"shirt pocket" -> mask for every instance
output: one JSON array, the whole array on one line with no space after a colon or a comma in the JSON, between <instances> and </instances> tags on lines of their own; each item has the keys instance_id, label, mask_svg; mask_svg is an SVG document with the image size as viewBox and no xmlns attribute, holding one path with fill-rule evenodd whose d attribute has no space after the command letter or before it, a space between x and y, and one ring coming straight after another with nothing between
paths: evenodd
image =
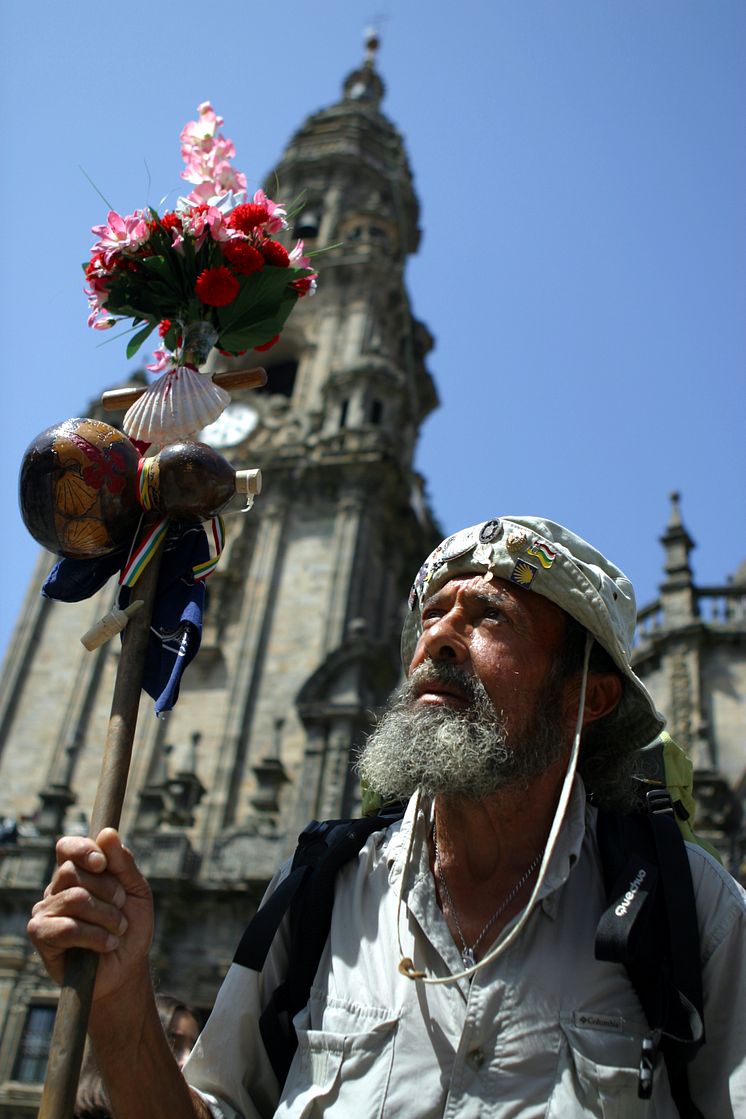
<instances>
[{"instance_id":1,"label":"shirt pocket","mask_svg":"<svg viewBox=\"0 0 746 1119\"><path fill-rule=\"evenodd\" d=\"M294 1018L298 1047L276 1113L276 1119L308 1119L323 1115L324 1119L348 1119L352 1115L373 1119L383 1116L391 1071L399 1016L381 1008L335 1002L324 1016L334 1027L313 1029L310 1024L318 1018L307 1007Z\"/></svg>"},{"instance_id":2,"label":"shirt pocket","mask_svg":"<svg viewBox=\"0 0 746 1119\"><path fill-rule=\"evenodd\" d=\"M589 1018L576 1015L573 1020L561 1022L561 1039L556 1081L546 1112L546 1119L579 1119L592 1116L601 1119L668 1119L679 1114L666 1108L660 1109L662 1097L654 1088L653 1098L645 1101L638 1096L639 1062L643 1037L648 1029L619 1019L610 1019L611 1025L577 1025L578 1018ZM668 1082L660 1056L654 1079L657 1084L662 1077ZM665 1100L671 1099L666 1091Z\"/></svg>"}]
</instances>

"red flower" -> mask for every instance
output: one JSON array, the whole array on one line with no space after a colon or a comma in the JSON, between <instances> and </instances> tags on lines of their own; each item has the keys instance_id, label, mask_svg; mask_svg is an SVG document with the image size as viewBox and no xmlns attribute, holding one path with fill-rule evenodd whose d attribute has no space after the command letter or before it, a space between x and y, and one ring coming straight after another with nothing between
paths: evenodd
<instances>
[{"instance_id":1,"label":"red flower","mask_svg":"<svg viewBox=\"0 0 746 1119\"><path fill-rule=\"evenodd\" d=\"M311 276L305 276L307 277L302 277L292 282L291 286L298 292L300 297L302 297L308 293L312 286L315 277Z\"/></svg>"},{"instance_id":2,"label":"red flower","mask_svg":"<svg viewBox=\"0 0 746 1119\"><path fill-rule=\"evenodd\" d=\"M231 351L219 348L218 347L218 352L223 355L227 357L235 357L242 356L247 353L247 350Z\"/></svg>"},{"instance_id":3,"label":"red flower","mask_svg":"<svg viewBox=\"0 0 746 1119\"><path fill-rule=\"evenodd\" d=\"M225 306L231 303L236 297L240 288L239 281L228 268L222 266L203 270L197 278L195 286L195 292L199 300L205 305L218 307Z\"/></svg>"},{"instance_id":4,"label":"red flower","mask_svg":"<svg viewBox=\"0 0 746 1119\"><path fill-rule=\"evenodd\" d=\"M168 319L163 319L159 325L158 332L161 338L166 338L166 337L174 324ZM180 332L177 332L175 339L177 345L182 345L182 336Z\"/></svg>"},{"instance_id":5,"label":"red flower","mask_svg":"<svg viewBox=\"0 0 746 1119\"><path fill-rule=\"evenodd\" d=\"M245 203L235 207L227 219L228 226L247 234L269 220L269 211L265 206L254 203Z\"/></svg>"},{"instance_id":6,"label":"red flower","mask_svg":"<svg viewBox=\"0 0 746 1119\"><path fill-rule=\"evenodd\" d=\"M254 347L254 350L258 352L265 352L272 348L279 340L280 335L279 333L269 340L269 341L262 344Z\"/></svg>"},{"instance_id":7,"label":"red flower","mask_svg":"<svg viewBox=\"0 0 746 1119\"><path fill-rule=\"evenodd\" d=\"M280 267L289 267L289 255L286 249L277 241L270 239L264 239L259 246L261 253L268 264Z\"/></svg>"},{"instance_id":8,"label":"red flower","mask_svg":"<svg viewBox=\"0 0 746 1119\"><path fill-rule=\"evenodd\" d=\"M107 271L101 253L95 253L91 258L85 269L86 276L90 278L91 275L97 272L102 272Z\"/></svg>"},{"instance_id":9,"label":"red flower","mask_svg":"<svg viewBox=\"0 0 746 1119\"><path fill-rule=\"evenodd\" d=\"M171 230L175 229L181 233L183 229L182 220L178 214L174 212L170 212L163 215L161 219L161 224L165 230Z\"/></svg>"},{"instance_id":10,"label":"red flower","mask_svg":"<svg viewBox=\"0 0 746 1119\"><path fill-rule=\"evenodd\" d=\"M264 267L265 259L261 252L245 241L229 241L222 245L223 255L235 272L241 275L247 275L260 270Z\"/></svg>"}]
</instances>

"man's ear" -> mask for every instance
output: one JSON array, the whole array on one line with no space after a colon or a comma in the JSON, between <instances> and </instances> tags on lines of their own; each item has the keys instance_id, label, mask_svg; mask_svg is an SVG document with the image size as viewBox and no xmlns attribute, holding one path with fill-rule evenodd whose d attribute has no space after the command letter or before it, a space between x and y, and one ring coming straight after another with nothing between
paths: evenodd
<instances>
[{"instance_id":1,"label":"man's ear","mask_svg":"<svg viewBox=\"0 0 746 1119\"><path fill-rule=\"evenodd\" d=\"M623 685L619 676L615 673L605 673L589 672L587 681L583 721L583 727L608 714L616 708L620 702L623 690Z\"/></svg>"}]
</instances>

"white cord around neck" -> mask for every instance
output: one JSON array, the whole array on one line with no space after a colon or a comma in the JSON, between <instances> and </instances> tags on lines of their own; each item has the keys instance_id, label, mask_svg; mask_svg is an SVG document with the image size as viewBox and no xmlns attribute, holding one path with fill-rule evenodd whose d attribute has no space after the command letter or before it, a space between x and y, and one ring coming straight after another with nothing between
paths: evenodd
<instances>
[{"instance_id":1,"label":"white cord around neck","mask_svg":"<svg viewBox=\"0 0 746 1119\"><path fill-rule=\"evenodd\" d=\"M589 632L586 637L577 717L572 747L556 810L536 881L530 897L515 925L503 936L498 938L490 951L478 962L457 973L442 977L430 976L416 968L412 959L404 956L401 940L400 916L408 869L410 869L420 797L419 791L400 885L397 909L397 939L400 956L399 971L408 978L432 985L451 984L471 977L488 965L506 950L520 934L531 914L545 880L550 862L564 821L572 790L580 748L588 673L588 667L593 638Z\"/></svg>"},{"instance_id":2,"label":"white cord around neck","mask_svg":"<svg viewBox=\"0 0 746 1119\"><path fill-rule=\"evenodd\" d=\"M461 952L462 959L465 967L473 967L476 961L475 954L476 950L488 932L514 899L539 865L542 857L543 851L536 856L495 910L471 946L468 946L460 922L456 907L447 884L440 857L435 824L433 830L434 864L443 893L450 907L462 947Z\"/></svg>"}]
</instances>

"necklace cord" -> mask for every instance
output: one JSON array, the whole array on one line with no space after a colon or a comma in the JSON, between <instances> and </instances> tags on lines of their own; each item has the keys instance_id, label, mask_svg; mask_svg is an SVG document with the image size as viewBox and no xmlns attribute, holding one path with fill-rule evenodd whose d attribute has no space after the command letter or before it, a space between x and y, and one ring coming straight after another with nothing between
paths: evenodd
<instances>
[{"instance_id":1,"label":"necklace cord","mask_svg":"<svg viewBox=\"0 0 746 1119\"><path fill-rule=\"evenodd\" d=\"M440 858L440 853L437 840L436 828L434 823L432 834L434 846L434 858L437 875L445 897L450 907L462 945L461 955L465 966L472 967L475 963L475 951L489 930L517 895L536 869L541 861L543 854L543 850L532 860L530 864L500 903L470 947L468 946L459 920L458 913L447 883Z\"/></svg>"}]
</instances>

